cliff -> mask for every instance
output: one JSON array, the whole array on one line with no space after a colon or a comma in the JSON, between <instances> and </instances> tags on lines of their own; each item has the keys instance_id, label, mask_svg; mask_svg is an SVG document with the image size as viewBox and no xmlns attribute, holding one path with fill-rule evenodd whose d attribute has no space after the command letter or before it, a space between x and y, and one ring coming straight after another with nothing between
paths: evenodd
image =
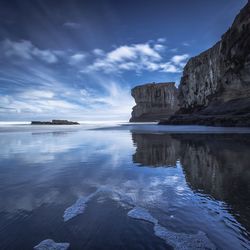
<instances>
[{"instance_id":1,"label":"cliff","mask_svg":"<svg viewBox=\"0 0 250 250\"><path fill-rule=\"evenodd\" d=\"M175 87L175 83L170 82L168 83L162 83L154 84L156 83L142 85L136 87L131 90L131 94L134 98L137 105L133 107L132 116L129 122L137 122L156 121L175 113L178 108L177 92L177 88Z\"/></svg>"},{"instance_id":2,"label":"cliff","mask_svg":"<svg viewBox=\"0 0 250 250\"><path fill-rule=\"evenodd\" d=\"M235 126L250 126L250 2L248 1L247 5L243 8L235 19L231 27L222 37L220 41L211 48L197 56L190 59L184 69L183 75L180 84L178 97L180 108L177 115L175 115L166 120L160 122L163 124L201 124L212 125Z\"/></svg>"}]
</instances>

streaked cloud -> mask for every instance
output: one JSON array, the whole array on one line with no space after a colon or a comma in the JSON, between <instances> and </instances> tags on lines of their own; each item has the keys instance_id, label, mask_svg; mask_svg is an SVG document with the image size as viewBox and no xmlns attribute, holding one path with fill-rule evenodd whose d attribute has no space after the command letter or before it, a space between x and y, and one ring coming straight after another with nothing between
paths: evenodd
<instances>
[{"instance_id":1,"label":"streaked cloud","mask_svg":"<svg viewBox=\"0 0 250 250\"><path fill-rule=\"evenodd\" d=\"M106 53L101 49L97 48L93 50L93 53L98 56L102 56Z\"/></svg>"},{"instance_id":2,"label":"streaked cloud","mask_svg":"<svg viewBox=\"0 0 250 250\"><path fill-rule=\"evenodd\" d=\"M39 98L45 99L49 99L53 98L55 94L51 91L43 90L27 90L29 91L25 91L20 94L19 93L19 97L22 97L24 99L41 99Z\"/></svg>"},{"instance_id":3,"label":"streaked cloud","mask_svg":"<svg viewBox=\"0 0 250 250\"><path fill-rule=\"evenodd\" d=\"M186 42L183 42L182 45L188 47L190 46L190 43Z\"/></svg>"},{"instance_id":4,"label":"streaked cloud","mask_svg":"<svg viewBox=\"0 0 250 250\"><path fill-rule=\"evenodd\" d=\"M159 43L165 43L166 42L166 38L158 38L157 41Z\"/></svg>"},{"instance_id":5,"label":"streaked cloud","mask_svg":"<svg viewBox=\"0 0 250 250\"><path fill-rule=\"evenodd\" d=\"M118 47L111 51L104 53L102 50L102 53L96 53L97 57L92 64L88 65L85 69L82 70L83 73L87 73L95 71L102 71L109 74L112 73L121 73L125 71L134 71L140 73L143 71L150 71L148 72L156 71L170 73L176 73L180 72L183 66L183 62L188 58L188 54L182 55L178 55L174 56L170 61L164 62L165 52L166 46L157 42L149 42L138 44L125 45ZM161 38L160 41L164 41Z\"/></svg>"},{"instance_id":6,"label":"streaked cloud","mask_svg":"<svg viewBox=\"0 0 250 250\"><path fill-rule=\"evenodd\" d=\"M134 99L130 95L130 89L139 84L151 82L175 81L178 86L183 67L188 59L186 55L195 55L208 48L215 43L226 29L243 5L245 0L231 1L234 6L220 16L220 11L228 4L217 1L213 3L206 1L207 7L212 12L204 11L205 18L199 19L198 15L189 18L191 12L200 13L205 9L195 1L189 2L183 0L184 7L180 10L179 4L173 4L169 7L168 1L160 1L156 4L152 1L148 3L146 8L142 7L140 1L103 1L102 5L93 1L52 1L48 0L38 1L26 0L28 1L0 1L0 11L3 17L0 26L0 120L27 119L24 117L48 119L58 117L83 119L92 116L98 119L121 116L129 118ZM211 23L211 13L217 16L223 19ZM210 27L209 32L204 32L204 28L198 27Z\"/></svg>"},{"instance_id":7,"label":"streaked cloud","mask_svg":"<svg viewBox=\"0 0 250 250\"><path fill-rule=\"evenodd\" d=\"M71 56L70 55L69 64L72 65L76 65L82 62L83 62L87 55L82 53L77 53L75 54Z\"/></svg>"},{"instance_id":8,"label":"streaked cloud","mask_svg":"<svg viewBox=\"0 0 250 250\"><path fill-rule=\"evenodd\" d=\"M182 67L184 67L186 61L189 57L189 56L188 54L184 54L182 55L176 55L171 58L171 61L176 65Z\"/></svg>"},{"instance_id":9,"label":"streaked cloud","mask_svg":"<svg viewBox=\"0 0 250 250\"><path fill-rule=\"evenodd\" d=\"M26 117L26 119L32 119L38 117L49 119L57 117L60 118L71 118L84 119L84 117L88 117L93 120L98 120L103 119L128 120L134 103L130 93L131 83L123 79L127 73L140 75L145 72L168 73L180 73L185 62L189 54L178 54L168 58L169 52L164 39L153 40L144 43L130 44L119 46L109 51L98 48L88 51L84 51L75 49L61 50L57 50L49 48L42 49L34 45L31 41L25 40L13 41L9 39L5 39L1 43L0 49L6 58L0 70L0 116L4 116L7 112L9 117ZM51 63L56 65L50 68Z\"/></svg>"},{"instance_id":10,"label":"streaked cloud","mask_svg":"<svg viewBox=\"0 0 250 250\"><path fill-rule=\"evenodd\" d=\"M74 22L65 22L63 25L64 27L73 29L77 29L81 27L82 26L78 23Z\"/></svg>"},{"instance_id":11,"label":"streaked cloud","mask_svg":"<svg viewBox=\"0 0 250 250\"><path fill-rule=\"evenodd\" d=\"M170 49L170 52L176 53L178 50L178 48L174 48Z\"/></svg>"},{"instance_id":12,"label":"streaked cloud","mask_svg":"<svg viewBox=\"0 0 250 250\"><path fill-rule=\"evenodd\" d=\"M79 87L72 84L64 82L54 79L53 73L47 72L44 76L34 71L32 76L28 76L35 82L37 86L28 86L26 88L15 86L15 92L5 94L0 90L0 116L8 113L9 120L12 117L25 117L25 119L32 119L35 117L46 117L46 119L51 119L56 117L61 118L71 118L84 119L88 116L88 119L97 120L103 119L107 120L114 119L128 119L133 105L133 101L130 95L130 87L125 85L121 86L118 82L107 77L105 78L101 76L97 77L95 74L95 80L96 86L90 87ZM96 90L101 88L101 91Z\"/></svg>"},{"instance_id":13,"label":"streaked cloud","mask_svg":"<svg viewBox=\"0 0 250 250\"><path fill-rule=\"evenodd\" d=\"M34 46L31 42L27 40L13 41L9 39L6 39L2 42L3 52L7 57L16 57L20 59L26 60L30 60L34 58L49 63L55 63L59 60L58 59L56 55L53 51L47 49L45 50L40 49Z\"/></svg>"}]
</instances>

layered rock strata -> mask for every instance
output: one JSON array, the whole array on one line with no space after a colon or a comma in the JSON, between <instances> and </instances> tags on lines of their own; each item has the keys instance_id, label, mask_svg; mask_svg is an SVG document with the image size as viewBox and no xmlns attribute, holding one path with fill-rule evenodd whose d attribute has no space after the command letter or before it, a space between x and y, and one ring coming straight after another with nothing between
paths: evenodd
<instances>
[{"instance_id":1,"label":"layered rock strata","mask_svg":"<svg viewBox=\"0 0 250 250\"><path fill-rule=\"evenodd\" d=\"M161 121L161 124L197 124L231 126L250 126L250 2L248 1L247 5L243 8L235 19L231 27L222 37L220 41L211 48L197 56L190 59L184 69L183 76L180 83L178 97L180 108L177 114L165 120Z\"/></svg>"},{"instance_id":2,"label":"layered rock strata","mask_svg":"<svg viewBox=\"0 0 250 250\"><path fill-rule=\"evenodd\" d=\"M158 121L162 118L165 118L173 114L177 111L178 107L177 93L177 89L174 82L170 82L168 83L157 83L159 84L152 83L139 86L136 87L131 90L131 93L135 100L136 104L133 108L132 115L130 122L145 122Z\"/></svg>"}]
</instances>

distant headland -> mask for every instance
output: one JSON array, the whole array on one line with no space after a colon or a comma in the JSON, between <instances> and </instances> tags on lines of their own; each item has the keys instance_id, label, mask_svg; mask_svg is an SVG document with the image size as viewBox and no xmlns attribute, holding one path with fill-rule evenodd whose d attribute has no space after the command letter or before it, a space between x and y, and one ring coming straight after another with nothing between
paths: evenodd
<instances>
[{"instance_id":1,"label":"distant headland","mask_svg":"<svg viewBox=\"0 0 250 250\"><path fill-rule=\"evenodd\" d=\"M76 122L65 120L53 120L51 121L31 121L31 125L81 125L77 122Z\"/></svg>"},{"instance_id":2,"label":"distant headland","mask_svg":"<svg viewBox=\"0 0 250 250\"><path fill-rule=\"evenodd\" d=\"M162 119L167 117L167 115L171 115L175 113L178 109L178 101L177 97L178 91L176 87L174 82L167 82L163 83L152 83L146 84L139 86L134 87L131 91L131 94L135 100L136 104L133 108L132 114L131 115L130 122L145 122L157 120Z\"/></svg>"}]
</instances>

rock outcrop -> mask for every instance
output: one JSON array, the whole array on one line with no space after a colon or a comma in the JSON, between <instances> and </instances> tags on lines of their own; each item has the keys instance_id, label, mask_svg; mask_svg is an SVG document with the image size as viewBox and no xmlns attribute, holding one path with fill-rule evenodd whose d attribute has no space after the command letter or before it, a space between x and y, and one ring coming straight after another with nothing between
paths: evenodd
<instances>
[{"instance_id":1,"label":"rock outcrop","mask_svg":"<svg viewBox=\"0 0 250 250\"><path fill-rule=\"evenodd\" d=\"M78 124L80 123L66 120L53 120L51 121L33 121L32 120L31 125L80 125Z\"/></svg>"},{"instance_id":2,"label":"rock outcrop","mask_svg":"<svg viewBox=\"0 0 250 250\"><path fill-rule=\"evenodd\" d=\"M190 59L184 69L183 76L180 83L178 96L180 108L177 115L175 115L166 120L162 121L161 124L203 124L212 125L235 126L250 126L250 2L248 1L247 5L242 9L234 21L231 27L222 37L220 41L211 48L197 56Z\"/></svg>"},{"instance_id":3,"label":"rock outcrop","mask_svg":"<svg viewBox=\"0 0 250 250\"><path fill-rule=\"evenodd\" d=\"M178 107L177 93L177 89L174 82L167 83L160 83L156 84L154 83L138 86L132 89L131 93L135 100L136 104L133 108L132 115L130 122L145 122L158 121L162 118L165 118L173 114L177 111Z\"/></svg>"}]
</instances>

